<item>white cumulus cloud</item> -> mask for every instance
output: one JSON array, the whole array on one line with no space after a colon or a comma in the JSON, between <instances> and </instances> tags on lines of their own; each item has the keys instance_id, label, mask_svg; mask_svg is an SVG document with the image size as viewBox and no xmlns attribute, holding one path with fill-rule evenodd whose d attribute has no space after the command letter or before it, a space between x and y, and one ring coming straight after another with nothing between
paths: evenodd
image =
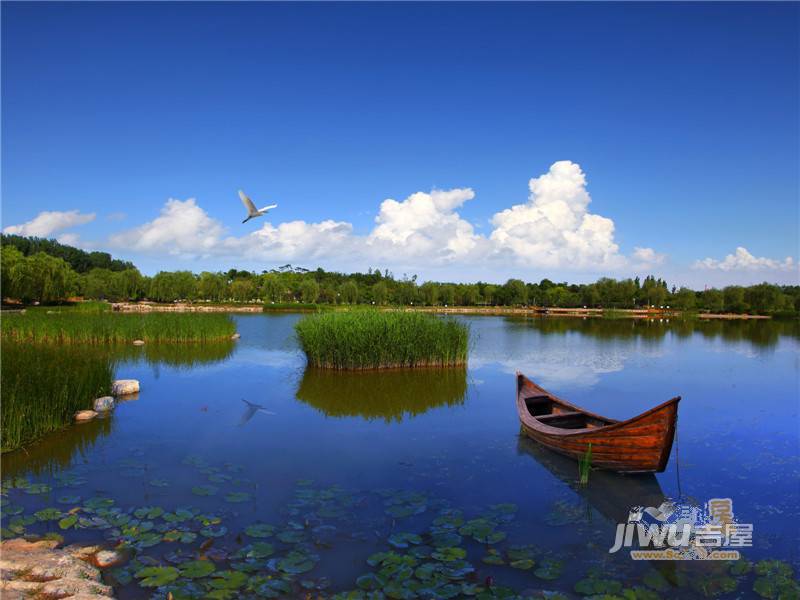
<instances>
[{"instance_id":1,"label":"white cumulus cloud","mask_svg":"<svg viewBox=\"0 0 800 600\"><path fill-rule=\"evenodd\" d=\"M728 254L724 259L720 260L709 258L695 261L692 268L699 269L730 271L757 271L772 270L789 271L797 269L797 265L792 257L787 257L783 260L754 256L745 248L739 245L733 254Z\"/></svg>"},{"instance_id":2,"label":"white cumulus cloud","mask_svg":"<svg viewBox=\"0 0 800 600\"><path fill-rule=\"evenodd\" d=\"M151 252L165 252L172 255L185 256L205 256L218 253L220 241L224 228L218 221L212 218L192 199L184 200L168 199L159 216L153 220L133 229L111 236L110 241L112 246L138 251Z\"/></svg>"},{"instance_id":3,"label":"white cumulus cloud","mask_svg":"<svg viewBox=\"0 0 800 600\"><path fill-rule=\"evenodd\" d=\"M655 266L663 264L666 259L666 254L657 253L654 249L647 247L634 247L632 258L645 267Z\"/></svg>"},{"instance_id":4,"label":"white cumulus cloud","mask_svg":"<svg viewBox=\"0 0 800 600\"><path fill-rule=\"evenodd\" d=\"M429 192L416 192L401 200L387 198L380 203L371 231L358 235L350 222L330 219L318 222L298 220L274 223L266 220L259 229L242 235L231 235L231 230L210 215L192 199L183 200L169 199L158 217L142 225L110 236L111 246L131 251L187 257L215 257L263 262L310 262L331 268L340 268L344 265L359 268L378 262L387 266L415 268L441 266L477 267L491 270L508 265L605 271L631 265L631 259L640 265L659 265L666 258L651 248L637 247L630 260L621 254L614 238L613 220L589 212L591 198L586 188L586 178L580 166L570 161L558 161L547 172L529 181L530 195L527 202L496 213L492 219L493 230L487 235L476 232L475 226L460 215L459 210L476 195L472 188L434 189ZM278 210L269 217L281 215Z\"/></svg>"},{"instance_id":5,"label":"white cumulus cloud","mask_svg":"<svg viewBox=\"0 0 800 600\"><path fill-rule=\"evenodd\" d=\"M472 224L460 217L456 210L465 202L474 198L475 194L471 188L457 188L449 190L434 190L429 193L418 192L399 202L393 199L386 199L381 203L379 213L375 220L376 226L366 239L367 246L382 257L397 256L399 252L406 258L423 256L436 263L449 262L464 258L486 242L485 237L475 234Z\"/></svg>"},{"instance_id":6,"label":"white cumulus cloud","mask_svg":"<svg viewBox=\"0 0 800 600\"><path fill-rule=\"evenodd\" d=\"M494 229L489 237L498 251L509 254L520 263L529 266L555 268L559 267L592 269L599 268L618 268L627 263L614 239L614 222L610 219L589 212L590 196L586 188L586 178L579 165L570 161L558 161L551 166L548 172L529 181L530 196L527 203L513 206L494 215L492 222Z\"/></svg>"},{"instance_id":7,"label":"white cumulus cloud","mask_svg":"<svg viewBox=\"0 0 800 600\"><path fill-rule=\"evenodd\" d=\"M9 226L3 229L3 233L20 235L24 236L47 237L56 232L73 227L85 224L94 220L97 214L93 213L82 214L77 210L70 211L44 211L39 213L36 217L29 221L18 225Z\"/></svg>"}]
</instances>

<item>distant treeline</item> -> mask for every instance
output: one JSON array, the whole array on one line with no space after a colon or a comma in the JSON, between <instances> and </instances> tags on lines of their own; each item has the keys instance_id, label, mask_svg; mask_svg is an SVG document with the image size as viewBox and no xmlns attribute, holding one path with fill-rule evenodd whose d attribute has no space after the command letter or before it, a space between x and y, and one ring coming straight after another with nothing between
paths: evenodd
<instances>
[{"instance_id":1,"label":"distant treeline","mask_svg":"<svg viewBox=\"0 0 800 600\"><path fill-rule=\"evenodd\" d=\"M572 284L545 279L535 283L510 278L505 284L417 282L416 276L397 278L387 270L370 269L365 273L345 274L318 269L313 271L288 265L259 273L233 269L223 272L162 271L152 277L144 276L130 263L112 259L110 255L98 252L89 253L49 240L3 235L2 240L2 296L24 302L58 303L76 295L89 299L117 301L146 299L161 302L187 301L244 302L259 300L269 303L409 305L496 306L598 307L612 309L671 306L677 310L769 314L797 314L800 310L800 286L781 286L765 283L746 287L736 286L698 291L668 285L666 281L652 277L617 280L604 277L592 284Z\"/></svg>"}]
</instances>

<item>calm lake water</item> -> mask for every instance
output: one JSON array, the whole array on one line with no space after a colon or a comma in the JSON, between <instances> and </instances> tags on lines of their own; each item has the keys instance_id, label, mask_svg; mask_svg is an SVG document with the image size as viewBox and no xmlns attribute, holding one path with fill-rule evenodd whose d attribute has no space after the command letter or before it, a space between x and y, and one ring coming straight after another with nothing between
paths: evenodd
<instances>
[{"instance_id":1,"label":"calm lake water","mask_svg":"<svg viewBox=\"0 0 800 600\"><path fill-rule=\"evenodd\" d=\"M711 498L731 498L737 521L754 524L753 547L742 549L748 561L776 559L800 568L800 468L798 404L800 333L796 324L772 322L671 322L620 320L469 318L473 345L467 370L342 374L307 370L292 336L298 315L235 316L241 339L235 344L165 353L149 347L122 360L116 376L141 380L139 397L120 403L110 417L68 429L2 459L5 499L2 526L28 533L59 532L70 542L128 542L138 550L137 559L110 574L120 597L193 597L292 596L374 588L394 597L462 597L488 587L498 598L509 591L532 594L546 589L576 598L575 584L585 594L638 590L629 598L751 597L756 573L731 573L729 563L635 562L625 550L610 555L616 526L634 505L655 506L670 498L701 504ZM612 418L625 419L680 394L678 438L665 473L633 478L594 471L586 488L577 485L578 467L520 437L515 404L514 370L520 370L557 395ZM213 561L217 571L209 576L192 561L202 554ZM82 507L78 522L61 521L73 507ZM245 400L274 413L251 409Z\"/></svg>"}]
</instances>

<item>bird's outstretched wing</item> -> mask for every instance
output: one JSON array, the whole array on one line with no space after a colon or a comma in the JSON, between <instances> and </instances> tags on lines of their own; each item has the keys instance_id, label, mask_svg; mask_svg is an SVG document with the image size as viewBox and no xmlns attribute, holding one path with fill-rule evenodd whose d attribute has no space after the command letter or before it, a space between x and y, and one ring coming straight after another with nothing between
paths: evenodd
<instances>
[{"instance_id":1,"label":"bird's outstretched wing","mask_svg":"<svg viewBox=\"0 0 800 600\"><path fill-rule=\"evenodd\" d=\"M276 204L272 204L260 209L259 208L259 212L265 212L272 209L277 208L278 205Z\"/></svg>"},{"instance_id":2,"label":"bird's outstretched wing","mask_svg":"<svg viewBox=\"0 0 800 600\"><path fill-rule=\"evenodd\" d=\"M250 217L257 216L258 212L255 206L250 198L241 190L238 191L241 200L243 204L247 210Z\"/></svg>"}]
</instances>

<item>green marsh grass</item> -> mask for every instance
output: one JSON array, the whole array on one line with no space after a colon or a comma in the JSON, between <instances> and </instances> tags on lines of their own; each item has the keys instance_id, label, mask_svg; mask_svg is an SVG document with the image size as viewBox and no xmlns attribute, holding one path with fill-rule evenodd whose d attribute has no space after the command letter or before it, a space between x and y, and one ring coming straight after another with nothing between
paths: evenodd
<instances>
[{"instance_id":1,"label":"green marsh grass","mask_svg":"<svg viewBox=\"0 0 800 600\"><path fill-rule=\"evenodd\" d=\"M416 312L386 311L356 309L351 311L322 313L305 317L295 324L296 335L311 367L348 370L416 367L447 367L465 365L467 361L469 332L468 327L457 320Z\"/></svg>"},{"instance_id":2,"label":"green marsh grass","mask_svg":"<svg viewBox=\"0 0 800 600\"><path fill-rule=\"evenodd\" d=\"M95 348L22 343L6 340L2 347L2 361L0 365L0 384L2 388L1 435L2 452L18 448L48 433L58 430L71 423L75 412L92 407L93 398L109 394L114 372L114 362L107 353Z\"/></svg>"},{"instance_id":3,"label":"green marsh grass","mask_svg":"<svg viewBox=\"0 0 800 600\"><path fill-rule=\"evenodd\" d=\"M580 484L584 485L588 484L592 460L592 445L590 442L586 452L579 460L579 468Z\"/></svg>"},{"instance_id":4,"label":"green marsh grass","mask_svg":"<svg viewBox=\"0 0 800 600\"><path fill-rule=\"evenodd\" d=\"M47 313L39 310L21 314L5 315L2 319L2 338L30 342L41 342L95 344L131 342L138 339L148 342L200 342L227 339L235 332L235 325L230 316L222 313L168 313L122 314L105 311L68 311Z\"/></svg>"}]
</instances>

